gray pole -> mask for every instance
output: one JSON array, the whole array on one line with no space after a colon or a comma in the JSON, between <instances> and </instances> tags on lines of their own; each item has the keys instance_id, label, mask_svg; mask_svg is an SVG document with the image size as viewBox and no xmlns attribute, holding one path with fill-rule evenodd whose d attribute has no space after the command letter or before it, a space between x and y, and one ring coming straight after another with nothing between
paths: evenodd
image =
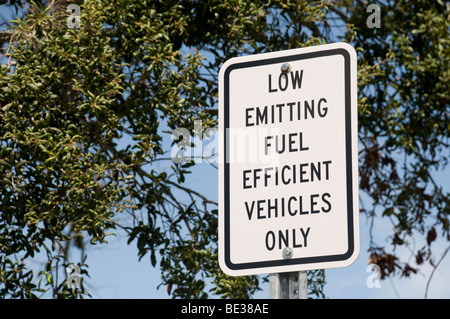
<instances>
[{"instance_id":1,"label":"gray pole","mask_svg":"<svg viewBox=\"0 0 450 319\"><path fill-rule=\"evenodd\" d=\"M300 271L299 274L299 299L306 299L308 298L307 281L307 272L305 271Z\"/></svg>"},{"instance_id":2,"label":"gray pole","mask_svg":"<svg viewBox=\"0 0 450 319\"><path fill-rule=\"evenodd\" d=\"M301 271L299 272L275 273L269 275L270 299L307 299L307 275L306 271Z\"/></svg>"}]
</instances>

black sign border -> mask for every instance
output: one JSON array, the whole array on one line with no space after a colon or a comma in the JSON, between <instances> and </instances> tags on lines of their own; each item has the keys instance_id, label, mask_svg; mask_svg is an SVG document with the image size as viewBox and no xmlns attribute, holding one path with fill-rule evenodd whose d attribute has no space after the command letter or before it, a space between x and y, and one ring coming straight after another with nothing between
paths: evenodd
<instances>
[{"instance_id":1,"label":"black sign border","mask_svg":"<svg viewBox=\"0 0 450 319\"><path fill-rule=\"evenodd\" d=\"M286 62L296 61L316 58L337 55L342 55L344 59L345 95L345 130L346 154L347 212L348 250L344 254L306 257L242 263L235 264L231 261L230 250L230 183L229 178L230 170L229 155L227 152L229 149L227 134L224 134L223 161L224 159L224 261L228 269L238 271L238 270L261 269L271 267L275 267L333 262L338 261L344 261L348 259L353 255L355 247L354 242L353 199L352 153L351 110L351 60L349 52L342 48L337 48L327 50L289 55L252 61L242 62L229 65L224 72L224 98L223 102L224 114L224 129L226 133L229 128L230 118L230 107L229 103L230 87L230 74L233 70Z\"/></svg>"}]
</instances>

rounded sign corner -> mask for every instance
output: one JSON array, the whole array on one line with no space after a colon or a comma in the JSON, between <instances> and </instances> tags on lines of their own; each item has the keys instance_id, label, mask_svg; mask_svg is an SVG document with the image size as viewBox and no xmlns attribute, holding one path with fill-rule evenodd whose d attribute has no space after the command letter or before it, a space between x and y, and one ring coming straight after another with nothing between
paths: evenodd
<instances>
[{"instance_id":1,"label":"rounded sign corner","mask_svg":"<svg viewBox=\"0 0 450 319\"><path fill-rule=\"evenodd\" d=\"M333 46L338 49L342 49L349 53L352 58L356 58L357 54L356 55L356 51L354 47L348 43L344 42L338 42L336 43L330 44L330 46Z\"/></svg>"},{"instance_id":2,"label":"rounded sign corner","mask_svg":"<svg viewBox=\"0 0 450 319\"><path fill-rule=\"evenodd\" d=\"M360 253L360 249L358 244L357 246L350 250L349 251L346 255L346 258L342 260L340 268L341 267L347 267L351 265L358 259ZM347 256L348 254L348 258Z\"/></svg>"},{"instance_id":3,"label":"rounded sign corner","mask_svg":"<svg viewBox=\"0 0 450 319\"><path fill-rule=\"evenodd\" d=\"M239 57L234 57L225 61L222 65L219 70L219 77L220 79L224 79L225 75L232 71L234 65L239 62Z\"/></svg>"},{"instance_id":4,"label":"rounded sign corner","mask_svg":"<svg viewBox=\"0 0 450 319\"><path fill-rule=\"evenodd\" d=\"M348 259L349 263L349 265L353 264L358 258L360 254L360 247L358 239L357 241L356 239L355 244L353 251L351 255Z\"/></svg>"},{"instance_id":5,"label":"rounded sign corner","mask_svg":"<svg viewBox=\"0 0 450 319\"><path fill-rule=\"evenodd\" d=\"M218 261L219 263L220 268L226 275L233 276L237 276L240 274L235 270L233 268L234 264L230 261L225 261L221 253Z\"/></svg>"}]
</instances>

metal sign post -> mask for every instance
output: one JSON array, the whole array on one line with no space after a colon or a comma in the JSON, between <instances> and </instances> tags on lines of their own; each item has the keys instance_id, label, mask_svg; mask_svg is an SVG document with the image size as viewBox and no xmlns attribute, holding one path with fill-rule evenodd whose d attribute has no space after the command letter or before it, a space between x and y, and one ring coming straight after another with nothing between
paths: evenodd
<instances>
[{"instance_id":1,"label":"metal sign post","mask_svg":"<svg viewBox=\"0 0 450 319\"><path fill-rule=\"evenodd\" d=\"M278 273L270 274L269 277L270 299L307 299L307 271L301 271L299 272Z\"/></svg>"}]
</instances>

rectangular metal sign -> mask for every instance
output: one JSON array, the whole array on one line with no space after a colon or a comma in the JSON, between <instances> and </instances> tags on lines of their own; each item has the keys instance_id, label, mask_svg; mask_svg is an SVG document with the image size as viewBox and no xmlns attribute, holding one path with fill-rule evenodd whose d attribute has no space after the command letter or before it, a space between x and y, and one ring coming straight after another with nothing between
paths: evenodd
<instances>
[{"instance_id":1,"label":"rectangular metal sign","mask_svg":"<svg viewBox=\"0 0 450 319\"><path fill-rule=\"evenodd\" d=\"M356 259L359 253L358 151L357 146L357 73L356 52L349 44L336 43L305 48L233 58L227 61L222 67L219 74L219 153L219 263L224 272L230 275L245 275L266 273L285 272L348 266Z\"/></svg>"}]
</instances>

